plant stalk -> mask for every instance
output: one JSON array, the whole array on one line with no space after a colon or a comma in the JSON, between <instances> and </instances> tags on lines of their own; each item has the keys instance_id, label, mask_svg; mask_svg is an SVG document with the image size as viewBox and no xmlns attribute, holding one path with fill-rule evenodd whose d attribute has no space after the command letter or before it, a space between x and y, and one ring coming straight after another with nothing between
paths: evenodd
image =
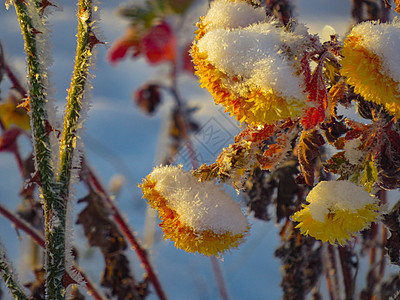
<instances>
[{"instance_id":1,"label":"plant stalk","mask_svg":"<svg viewBox=\"0 0 400 300\"><path fill-rule=\"evenodd\" d=\"M36 168L39 173L41 182L41 190L43 201L45 216L45 227L46 249L45 253L46 283L46 299L55 299L59 300L64 299L65 293L65 289L63 285L63 278L65 271L65 209L64 200L60 195L58 186L55 180L51 148L48 132L47 95L46 89L44 85L47 79L44 64L40 59L37 36L42 33L34 27L33 18L30 14L37 14L36 18L39 18L39 11L33 4L20 0L16 0L14 3L24 40L27 57L29 85L29 98L31 113L31 124Z\"/></svg>"},{"instance_id":2,"label":"plant stalk","mask_svg":"<svg viewBox=\"0 0 400 300\"><path fill-rule=\"evenodd\" d=\"M19 284L17 280L13 271L13 269L9 261L5 252L5 248L0 241L0 274L13 297L14 299L23 300L28 300L29 299L24 292L22 287Z\"/></svg>"},{"instance_id":3,"label":"plant stalk","mask_svg":"<svg viewBox=\"0 0 400 300\"><path fill-rule=\"evenodd\" d=\"M77 47L74 70L70 86L68 93L66 110L64 120L64 127L60 147L60 171L57 180L60 184L60 190L66 206L69 196L69 188L71 180L71 175L73 164L73 157L76 149L77 131L80 125L80 116L82 109L84 96L87 89L87 80L89 73L89 68L91 63L92 49L95 44L98 43L93 31L92 4L92 0L79 0L78 17L78 24Z\"/></svg>"}]
</instances>

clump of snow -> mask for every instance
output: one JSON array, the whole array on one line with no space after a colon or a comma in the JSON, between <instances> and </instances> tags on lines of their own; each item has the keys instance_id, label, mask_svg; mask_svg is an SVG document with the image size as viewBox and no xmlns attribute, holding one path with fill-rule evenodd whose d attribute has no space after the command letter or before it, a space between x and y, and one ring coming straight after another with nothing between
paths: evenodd
<instances>
[{"instance_id":1,"label":"clump of snow","mask_svg":"<svg viewBox=\"0 0 400 300\"><path fill-rule=\"evenodd\" d=\"M201 182L189 172L185 172L181 167L169 166L155 168L150 175L150 179L156 182L155 188L168 202L168 206L179 214L182 223L192 228L197 232L201 232L206 230L210 230L218 234L229 232L233 234L239 234L245 232L248 228L248 223L239 206L229 195L213 182Z\"/></svg>"},{"instance_id":2,"label":"clump of snow","mask_svg":"<svg viewBox=\"0 0 400 300\"><path fill-rule=\"evenodd\" d=\"M325 218L328 213L337 211L338 210L346 210L351 212L355 212L360 209L362 209L369 205L376 203L376 198L372 196L361 187L349 181L344 180L342 181L323 181L313 188L308 195L306 200L310 203L308 207L310 213L314 219L321 222L325 222Z\"/></svg>"},{"instance_id":3,"label":"clump of snow","mask_svg":"<svg viewBox=\"0 0 400 300\"><path fill-rule=\"evenodd\" d=\"M257 8L244 1L220 0L212 1L208 12L203 21L207 25L206 27L207 29L226 28L232 28L245 27L251 24L263 21L266 17L266 13L264 8Z\"/></svg>"},{"instance_id":4,"label":"clump of snow","mask_svg":"<svg viewBox=\"0 0 400 300\"><path fill-rule=\"evenodd\" d=\"M361 37L359 42L361 46L380 57L384 70L388 72L392 76L395 81L400 82L400 22L396 20L392 23L364 22L354 27L349 35Z\"/></svg>"},{"instance_id":5,"label":"clump of snow","mask_svg":"<svg viewBox=\"0 0 400 300\"><path fill-rule=\"evenodd\" d=\"M348 140L345 144L343 150L345 151L344 155L347 160L353 165L357 165L364 159L365 155L365 154L360 148L362 144L361 140L359 139L351 139L353 140Z\"/></svg>"},{"instance_id":6,"label":"clump of snow","mask_svg":"<svg viewBox=\"0 0 400 300\"><path fill-rule=\"evenodd\" d=\"M217 68L231 77L238 75L245 79L248 85L254 85L269 92L274 92L289 98L297 98L302 95L301 80L293 74L295 70L292 62L284 56L283 52L285 46L293 44L297 49L297 43L303 41L303 36L298 35L289 32L285 32L282 28L278 28L272 23L267 22L249 26L245 28L241 28L229 30L223 29L216 29L208 32L199 40L197 45L200 52L207 54L207 59ZM246 87L240 85L238 92L246 92Z\"/></svg>"}]
</instances>

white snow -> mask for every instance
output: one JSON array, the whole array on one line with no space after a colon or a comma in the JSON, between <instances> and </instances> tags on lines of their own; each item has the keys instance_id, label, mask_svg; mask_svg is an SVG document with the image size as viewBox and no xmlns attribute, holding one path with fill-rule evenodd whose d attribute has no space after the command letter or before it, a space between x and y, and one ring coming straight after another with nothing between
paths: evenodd
<instances>
[{"instance_id":1,"label":"white snow","mask_svg":"<svg viewBox=\"0 0 400 300\"><path fill-rule=\"evenodd\" d=\"M208 25L206 26L207 30L211 29L222 28L232 28L245 27L251 24L263 21L266 17L266 13L264 8L256 8L244 1L218 0L211 2L210 8L203 22Z\"/></svg>"},{"instance_id":2,"label":"white snow","mask_svg":"<svg viewBox=\"0 0 400 300\"><path fill-rule=\"evenodd\" d=\"M362 160L365 156L365 153L359 148L363 145L361 140L357 138L357 139L348 140L345 144L343 150L345 151L344 155L347 160L352 164L354 165L358 165Z\"/></svg>"},{"instance_id":3,"label":"white snow","mask_svg":"<svg viewBox=\"0 0 400 300\"><path fill-rule=\"evenodd\" d=\"M239 234L245 232L248 227L248 223L239 206L229 195L213 182L201 182L189 172L185 172L181 167L169 166L155 168L150 175L150 178L156 182L155 188L168 202L168 206L177 212L180 216L182 223L192 228L197 232L201 232L207 230L211 230L219 235L228 232L235 234Z\"/></svg>"},{"instance_id":4,"label":"white snow","mask_svg":"<svg viewBox=\"0 0 400 300\"><path fill-rule=\"evenodd\" d=\"M379 56L383 65L384 70L388 72L392 76L395 81L400 82L400 22L396 20L391 23L363 22L353 28L349 35L361 37L359 44L369 51Z\"/></svg>"},{"instance_id":5,"label":"white snow","mask_svg":"<svg viewBox=\"0 0 400 300\"><path fill-rule=\"evenodd\" d=\"M361 187L349 181L343 180L339 181L322 181L310 191L306 199L309 203L309 211L313 218L314 219L321 222L325 222L325 217L329 212L337 210L346 210L351 212L355 212L360 209L364 209L367 205L376 203L376 198L372 196Z\"/></svg>"},{"instance_id":6,"label":"white snow","mask_svg":"<svg viewBox=\"0 0 400 300\"><path fill-rule=\"evenodd\" d=\"M278 28L272 23L262 23L242 28L232 30L220 29L216 29L206 33L197 43L199 51L208 55L208 59L216 68L230 76L239 75L246 80L246 84L235 87L239 94L246 93L248 86L254 85L264 90L278 94L288 98L302 98L301 79L293 75L295 70L291 61L285 57L283 53L284 45L293 45L296 52L298 43L303 43L303 36L297 35L293 33L285 32L282 28Z\"/></svg>"}]
</instances>

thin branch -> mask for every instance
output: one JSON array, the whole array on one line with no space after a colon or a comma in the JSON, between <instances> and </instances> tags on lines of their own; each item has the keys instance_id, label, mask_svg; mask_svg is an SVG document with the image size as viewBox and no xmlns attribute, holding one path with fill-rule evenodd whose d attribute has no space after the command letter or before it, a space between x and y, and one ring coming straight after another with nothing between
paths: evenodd
<instances>
[{"instance_id":1,"label":"thin branch","mask_svg":"<svg viewBox=\"0 0 400 300\"><path fill-rule=\"evenodd\" d=\"M64 199L66 207L69 194L69 189L74 152L76 148L77 130L79 127L80 115L83 104L83 100L87 86L87 80L89 73L89 69L91 62L92 50L95 44L99 42L96 38L93 31L92 0L79 0L78 15L78 21L77 47L74 70L69 91L68 92L67 103L64 121L64 127L60 147L60 172L57 180L61 185L61 194Z\"/></svg>"},{"instance_id":2,"label":"thin branch","mask_svg":"<svg viewBox=\"0 0 400 300\"><path fill-rule=\"evenodd\" d=\"M14 299L23 300L28 300L29 299L26 295L19 283L13 271L13 269L10 263L6 254L5 249L1 242L0 243L0 273L6 285L13 296Z\"/></svg>"},{"instance_id":3,"label":"thin branch","mask_svg":"<svg viewBox=\"0 0 400 300\"><path fill-rule=\"evenodd\" d=\"M98 192L103 195L106 202L111 210L113 216L115 221L119 228L133 248L136 252L143 266L147 273L149 279L151 283L152 283L159 298L159 299L166 300L167 298L164 292L156 274L147 256L147 252L143 249L127 223L124 218L119 211L114 202L108 195L106 191L93 172L87 164L86 167L90 181L85 183L92 185L88 188L93 188Z\"/></svg>"},{"instance_id":4,"label":"thin branch","mask_svg":"<svg viewBox=\"0 0 400 300\"><path fill-rule=\"evenodd\" d=\"M343 282L345 289L346 300L350 300L354 298L354 289L355 285L354 278L351 273L351 264L350 264L352 252L350 247L348 246L344 246L342 247L338 247L339 256L340 260L343 277Z\"/></svg>"},{"instance_id":5,"label":"thin branch","mask_svg":"<svg viewBox=\"0 0 400 300\"><path fill-rule=\"evenodd\" d=\"M45 248L45 242L44 238L41 233L40 233L32 227L32 226L22 219L14 214L6 208L0 203L0 214L4 216L6 218L19 229L23 230L23 231L31 237L40 247Z\"/></svg>"},{"instance_id":6,"label":"thin branch","mask_svg":"<svg viewBox=\"0 0 400 300\"><path fill-rule=\"evenodd\" d=\"M21 85L19 80L17 78L14 73L6 62L4 60L3 65L5 72L13 85L14 88L17 89L22 96L25 97L27 96L27 92L25 88Z\"/></svg>"},{"instance_id":7,"label":"thin branch","mask_svg":"<svg viewBox=\"0 0 400 300\"><path fill-rule=\"evenodd\" d=\"M222 271L218 261L216 257L212 256L213 257L210 257L212 268L216 278L218 287L219 289L220 296L222 300L229 300L229 298Z\"/></svg>"},{"instance_id":8,"label":"thin branch","mask_svg":"<svg viewBox=\"0 0 400 300\"><path fill-rule=\"evenodd\" d=\"M18 216L14 214L6 208L0 203L0 214L6 218L19 229L23 231L37 243L40 247L45 248L45 240L42 234L33 229L32 226ZM85 285L87 290L92 296L96 300L105 300L105 298L96 288L89 278L78 266L74 266L74 268L81 276L84 280Z\"/></svg>"},{"instance_id":9,"label":"thin branch","mask_svg":"<svg viewBox=\"0 0 400 300\"><path fill-rule=\"evenodd\" d=\"M33 19L30 15L31 12L40 16L36 7L28 8L28 4L24 1L20 0L15 0L14 4L25 43L25 48L28 66L28 77L30 86L29 93L33 142L35 153L35 157L36 167L40 175L41 183L41 190L44 201L46 244L45 258L46 264L46 299L63 299L65 294L65 289L62 284L65 271L65 210L64 201L58 192L58 188L55 182L51 147L46 124L48 124L47 105L47 91L43 84L47 81L46 70L43 63L39 58L38 42L36 36L42 33L34 24Z\"/></svg>"}]
</instances>

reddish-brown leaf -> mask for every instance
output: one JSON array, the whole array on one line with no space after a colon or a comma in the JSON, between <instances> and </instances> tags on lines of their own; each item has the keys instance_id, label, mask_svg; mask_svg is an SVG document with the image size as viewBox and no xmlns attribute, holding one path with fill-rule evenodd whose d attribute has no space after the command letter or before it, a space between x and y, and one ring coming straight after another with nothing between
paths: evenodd
<instances>
[{"instance_id":1,"label":"reddish-brown leaf","mask_svg":"<svg viewBox=\"0 0 400 300\"><path fill-rule=\"evenodd\" d=\"M151 28L149 32L143 37L142 42L142 49L148 60L152 64L156 64L165 61L174 61L176 53L176 41L175 36L169 24L164 21L163 22Z\"/></svg>"},{"instance_id":2,"label":"reddish-brown leaf","mask_svg":"<svg viewBox=\"0 0 400 300\"><path fill-rule=\"evenodd\" d=\"M307 185L313 186L314 182L314 161L319 155L319 148L326 142L322 136L317 130L313 129L308 131L303 131L300 138L298 149L298 157L301 170L303 176Z\"/></svg>"}]
</instances>

